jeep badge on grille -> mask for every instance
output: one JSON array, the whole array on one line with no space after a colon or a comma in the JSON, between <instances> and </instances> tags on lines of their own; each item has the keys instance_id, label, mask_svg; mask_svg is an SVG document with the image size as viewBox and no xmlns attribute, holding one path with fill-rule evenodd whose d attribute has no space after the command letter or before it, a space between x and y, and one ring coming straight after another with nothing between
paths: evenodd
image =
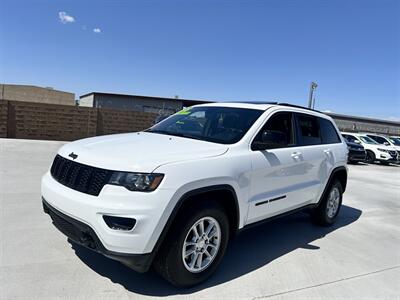
<instances>
[{"instance_id":1,"label":"jeep badge on grille","mask_svg":"<svg viewBox=\"0 0 400 300\"><path fill-rule=\"evenodd\" d=\"M68 156L72 158L74 160L79 156L73 152L71 152Z\"/></svg>"}]
</instances>

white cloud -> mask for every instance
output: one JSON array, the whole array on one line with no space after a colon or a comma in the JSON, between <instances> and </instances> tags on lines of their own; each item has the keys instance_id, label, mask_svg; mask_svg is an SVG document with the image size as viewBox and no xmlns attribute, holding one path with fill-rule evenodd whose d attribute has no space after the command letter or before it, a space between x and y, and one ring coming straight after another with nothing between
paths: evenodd
<instances>
[{"instance_id":1,"label":"white cloud","mask_svg":"<svg viewBox=\"0 0 400 300\"><path fill-rule=\"evenodd\" d=\"M93 32L98 34L102 32L103 31L99 28L95 28L94 27Z\"/></svg>"},{"instance_id":2,"label":"white cloud","mask_svg":"<svg viewBox=\"0 0 400 300\"><path fill-rule=\"evenodd\" d=\"M66 12L62 11L58 13L59 17L61 23L65 24L75 22L75 18L74 17L67 14Z\"/></svg>"}]
</instances>

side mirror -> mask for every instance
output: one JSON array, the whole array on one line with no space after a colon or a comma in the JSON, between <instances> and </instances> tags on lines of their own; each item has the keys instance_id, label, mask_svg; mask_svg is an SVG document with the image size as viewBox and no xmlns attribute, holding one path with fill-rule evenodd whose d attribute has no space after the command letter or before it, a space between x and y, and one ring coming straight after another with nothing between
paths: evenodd
<instances>
[{"instance_id":1,"label":"side mirror","mask_svg":"<svg viewBox=\"0 0 400 300\"><path fill-rule=\"evenodd\" d=\"M261 139L259 140L254 142L252 148L254 150L262 150L278 148L286 146L288 143L287 137L285 133L278 131L268 130L266 130L261 133Z\"/></svg>"},{"instance_id":2,"label":"side mirror","mask_svg":"<svg viewBox=\"0 0 400 300\"><path fill-rule=\"evenodd\" d=\"M358 140L354 140L355 143L360 144L362 143Z\"/></svg>"},{"instance_id":3,"label":"side mirror","mask_svg":"<svg viewBox=\"0 0 400 300\"><path fill-rule=\"evenodd\" d=\"M385 142L384 141L384 145L389 146L390 144L391 143Z\"/></svg>"}]
</instances>

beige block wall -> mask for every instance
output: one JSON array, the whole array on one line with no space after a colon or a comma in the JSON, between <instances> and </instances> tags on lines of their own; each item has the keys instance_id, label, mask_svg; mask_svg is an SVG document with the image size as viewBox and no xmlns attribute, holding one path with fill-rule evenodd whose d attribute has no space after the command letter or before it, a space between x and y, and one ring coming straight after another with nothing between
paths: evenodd
<instances>
[{"instance_id":1,"label":"beige block wall","mask_svg":"<svg viewBox=\"0 0 400 300\"><path fill-rule=\"evenodd\" d=\"M100 135L116 133L141 131L151 126L157 115L152 113L138 112L84 107L25 102L0 100L0 137L28 139L53 140L63 140L67 141Z\"/></svg>"},{"instance_id":2,"label":"beige block wall","mask_svg":"<svg viewBox=\"0 0 400 300\"><path fill-rule=\"evenodd\" d=\"M75 106L75 95L72 93L65 92L52 89L26 85L22 85L0 84L0 100L20 101L42 103L55 104L64 105Z\"/></svg>"}]
</instances>

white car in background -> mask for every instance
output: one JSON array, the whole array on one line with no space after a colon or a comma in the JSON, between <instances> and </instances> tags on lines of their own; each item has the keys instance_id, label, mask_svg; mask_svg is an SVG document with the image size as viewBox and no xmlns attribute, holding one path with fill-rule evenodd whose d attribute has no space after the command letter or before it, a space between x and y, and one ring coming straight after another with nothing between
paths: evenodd
<instances>
[{"instance_id":1,"label":"white car in background","mask_svg":"<svg viewBox=\"0 0 400 300\"><path fill-rule=\"evenodd\" d=\"M400 137L398 136L388 136L389 141L395 146L400 148ZM400 153L398 150L398 154L400 157Z\"/></svg>"},{"instance_id":2,"label":"white car in background","mask_svg":"<svg viewBox=\"0 0 400 300\"><path fill-rule=\"evenodd\" d=\"M380 144L365 134L353 133L341 132L342 136L348 141L357 143L362 145L365 149L367 154L366 157L366 163L373 163L378 161L382 164L396 163L398 160L398 154L396 150L393 146L383 145Z\"/></svg>"},{"instance_id":3,"label":"white car in background","mask_svg":"<svg viewBox=\"0 0 400 300\"><path fill-rule=\"evenodd\" d=\"M387 137L382 135L372 134L365 134L374 140L379 144L393 147L393 149L397 151L397 159L399 163L400 157L400 142L398 139L394 138Z\"/></svg>"}]
</instances>

